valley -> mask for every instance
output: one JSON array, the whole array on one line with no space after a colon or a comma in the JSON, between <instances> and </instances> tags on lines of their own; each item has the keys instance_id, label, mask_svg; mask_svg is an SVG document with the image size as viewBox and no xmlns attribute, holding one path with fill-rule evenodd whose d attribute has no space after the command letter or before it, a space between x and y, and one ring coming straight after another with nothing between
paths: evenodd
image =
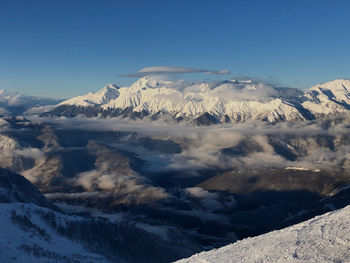
<instances>
[{"instance_id":1,"label":"valley","mask_svg":"<svg viewBox=\"0 0 350 263\"><path fill-rule=\"evenodd\" d=\"M170 111L154 115L149 111L141 113L125 104L125 110L116 109L117 114L107 114L102 103L111 103L112 96L119 96L116 86L110 86L97 93L89 93L88 98L82 97L83 104L74 106L74 114L68 113L71 106L61 111L63 106L81 100L76 98L60 104L52 111L21 116L4 116L0 118L0 146L1 152L0 165L5 173L15 173L28 179L39 190L42 201L33 205L51 210L44 213L44 219L55 226L56 235L68 238L84 246L87 250L80 253L96 253L106 261L147 262L167 262L190 256L201 251L223 246L236 241L293 225L329 211L342 208L349 204L350 166L350 120L347 115L348 84L345 80L332 82L335 87L330 87L336 100L326 92L315 94L313 89L304 93L302 100L313 94L312 100L304 102L303 106L314 102L313 110L306 114L306 110L296 109L302 115L282 115L273 109L253 115L248 111L224 122L220 119L223 113L198 112L193 115L172 115ZM164 85L143 79L130 88L142 96L143 90L161 88L156 85ZM12 199L5 202L32 202L30 198L17 198L16 190L12 190ZM252 83L229 82L221 85L238 85L239 89L251 88ZM64 229L57 226L57 219L65 216L68 221ZM34 243L27 247L29 251L45 251L44 244L34 247ZM269 105L279 90L274 88L274 94L260 102ZM316 104L322 104L325 110L323 115L316 111ZM35 215L39 208L30 206L24 209ZM62 256L41 252L40 256L58 258ZM13 208L16 214L24 214L17 204ZM122 242L114 240L107 232L115 233ZM91 229L89 237L80 229ZM90 115L92 100L96 113ZM104 248L92 238L110 246ZM136 253L142 253L142 257L132 257ZM344 95L338 90L343 87ZM199 109L203 102L197 102Z\"/></svg>"}]
</instances>

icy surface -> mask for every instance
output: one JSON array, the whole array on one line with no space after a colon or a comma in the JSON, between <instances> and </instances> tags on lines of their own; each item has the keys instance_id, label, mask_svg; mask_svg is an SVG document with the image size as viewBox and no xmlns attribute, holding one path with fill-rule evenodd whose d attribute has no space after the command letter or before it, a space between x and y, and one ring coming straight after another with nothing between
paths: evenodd
<instances>
[{"instance_id":1,"label":"icy surface","mask_svg":"<svg viewBox=\"0 0 350 263\"><path fill-rule=\"evenodd\" d=\"M350 205L345 208L322 215L296 225L281 230L275 231L259 236L245 239L224 247L214 250L197 254L187 259L176 261L179 263L192 263L199 262L203 263L226 262L288 262L350 262Z\"/></svg>"}]
</instances>

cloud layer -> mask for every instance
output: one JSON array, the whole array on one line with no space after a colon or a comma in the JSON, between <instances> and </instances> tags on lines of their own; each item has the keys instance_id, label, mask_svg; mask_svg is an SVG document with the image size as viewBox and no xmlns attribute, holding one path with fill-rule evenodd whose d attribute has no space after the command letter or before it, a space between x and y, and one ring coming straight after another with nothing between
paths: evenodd
<instances>
[{"instance_id":1,"label":"cloud layer","mask_svg":"<svg viewBox=\"0 0 350 263\"><path fill-rule=\"evenodd\" d=\"M118 131L132 134L115 143L115 147L132 151L149 163L148 168L155 170L174 170L191 171L195 174L202 169L213 167L218 167L222 169L253 168L271 166L277 167L300 166L312 169L326 168L331 169L350 168L350 157L347 153L350 146L349 129L350 119L328 127L327 121L300 122L292 123L284 122L273 125L259 121L249 121L242 123L204 127L164 123L160 121L152 121L142 120L132 121L118 118L104 119L80 118L71 119L62 118L54 120L49 118L50 122L63 128L68 127L72 129L85 130ZM181 152L166 154L151 149L147 149L140 143L144 138L150 138L162 141L172 141L181 146Z\"/></svg>"},{"instance_id":2,"label":"cloud layer","mask_svg":"<svg viewBox=\"0 0 350 263\"><path fill-rule=\"evenodd\" d=\"M142 69L135 73L130 73L121 75L121 76L128 77L141 77L153 75L159 75L178 74L200 73L219 75L225 75L230 74L230 70L212 70L193 68L180 67L168 66L154 66L150 67L146 67Z\"/></svg>"}]
</instances>

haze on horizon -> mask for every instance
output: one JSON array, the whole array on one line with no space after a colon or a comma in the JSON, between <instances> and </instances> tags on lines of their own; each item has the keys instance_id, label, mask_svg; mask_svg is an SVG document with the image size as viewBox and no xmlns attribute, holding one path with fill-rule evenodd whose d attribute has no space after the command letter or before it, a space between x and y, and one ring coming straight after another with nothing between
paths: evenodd
<instances>
[{"instance_id":1,"label":"haze on horizon","mask_svg":"<svg viewBox=\"0 0 350 263\"><path fill-rule=\"evenodd\" d=\"M1 39L0 44L0 89L19 92L30 95L61 98L67 98L101 89L107 83L114 83L121 86L129 85L139 77L150 74L189 80L219 80L245 76L273 81L279 85L302 89L323 82L339 78L349 78L350 60L348 45L350 39L348 15L350 10L350 2L345 0L279 1L275 0L263 1L252 0L244 1L155 1L99 1L95 0L83 1L45 1L3 0L0 12Z\"/></svg>"}]
</instances>

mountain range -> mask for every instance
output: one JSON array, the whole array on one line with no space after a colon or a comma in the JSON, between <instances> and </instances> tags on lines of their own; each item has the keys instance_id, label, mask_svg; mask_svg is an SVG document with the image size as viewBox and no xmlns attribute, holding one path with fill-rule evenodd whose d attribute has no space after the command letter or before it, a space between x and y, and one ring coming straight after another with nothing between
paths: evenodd
<instances>
[{"instance_id":1,"label":"mountain range","mask_svg":"<svg viewBox=\"0 0 350 263\"><path fill-rule=\"evenodd\" d=\"M157 80L150 77L143 77L128 87L120 87L110 84L97 92L75 97L62 102L50 113L54 115L74 117L80 114L91 117L112 117L119 116L132 118L171 119L178 121L186 120L201 125L234 122L240 122L252 119L265 121L273 123L283 121L313 120L330 116L342 116L350 111L350 80L340 79L317 85L305 90L278 87L249 80L242 81L238 80L230 80L215 82L194 82Z\"/></svg>"}]
</instances>

